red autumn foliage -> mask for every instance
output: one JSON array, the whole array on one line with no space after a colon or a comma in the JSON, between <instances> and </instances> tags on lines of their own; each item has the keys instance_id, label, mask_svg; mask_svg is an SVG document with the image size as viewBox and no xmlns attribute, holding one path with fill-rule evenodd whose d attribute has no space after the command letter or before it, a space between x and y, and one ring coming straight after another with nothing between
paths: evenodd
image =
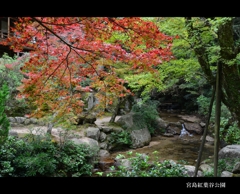
<instances>
[{"instance_id":1,"label":"red autumn foliage","mask_svg":"<svg viewBox=\"0 0 240 194\"><path fill-rule=\"evenodd\" d=\"M21 51L25 47L29 47L33 49L30 53L30 58L21 70L29 78L22 81L24 85L20 87L22 94L38 108L33 114L40 117L44 112L42 106L47 104L48 110L53 112L61 110L62 112L72 111L76 113L82 112L84 104L82 99L84 92L89 92L93 90L98 91L100 102L112 104L114 97L121 97L132 92L125 88L124 81L118 77L113 64L121 62L129 65L129 71L134 71L137 73L144 71L155 72L154 66L160 65L162 61L167 61L172 58L171 45L173 37L163 34L153 22L143 20L138 17L110 18L108 17L23 17L18 19L13 30L15 36L8 38L5 43L13 45L10 47L16 51ZM127 34L127 41L119 39L114 42L108 40L117 33ZM85 87L81 84L87 79L91 79L90 86ZM11 68L10 64L7 68Z\"/></svg>"}]
</instances>

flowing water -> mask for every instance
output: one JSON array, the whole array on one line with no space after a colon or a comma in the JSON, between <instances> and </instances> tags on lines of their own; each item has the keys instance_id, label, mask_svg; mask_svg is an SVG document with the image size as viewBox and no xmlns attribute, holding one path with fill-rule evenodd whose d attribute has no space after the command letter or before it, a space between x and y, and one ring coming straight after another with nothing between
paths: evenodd
<instances>
[{"instance_id":1,"label":"flowing water","mask_svg":"<svg viewBox=\"0 0 240 194\"><path fill-rule=\"evenodd\" d=\"M162 136L152 137L152 139L149 145L141 148L135 149L131 149L127 151L122 151L116 152L111 154L111 157L115 158L118 154L122 154L123 155L127 158L129 157L127 153L127 152L132 151L132 153L131 157L135 155L135 153L143 153L147 154L150 158L150 160L154 160L155 155L152 152L157 151L157 155L158 157L161 161L166 160L173 160L177 162L180 161L185 161L187 164L195 166L199 151L201 143L201 135L195 135L195 134L191 136L186 135L181 137L177 135L173 137L166 137ZM214 146L206 143L205 144L202 155L201 160L202 161L214 155ZM165 120L168 121L172 122L176 122L180 120L179 117L178 118L176 114L167 113L163 113L160 117Z\"/></svg>"},{"instance_id":2,"label":"flowing water","mask_svg":"<svg viewBox=\"0 0 240 194\"><path fill-rule=\"evenodd\" d=\"M188 164L191 165L195 165L198 157L198 152L200 148L201 143L199 135L192 138L190 137L181 138L177 137L165 137L159 136L157 137L153 137L151 143L147 146L141 148L135 149L131 149L127 151L122 151L116 152L111 154L111 157L115 158L118 154L122 154L123 155L127 158L129 157L127 153L127 152L132 151L132 156L133 156L137 153L143 153L147 154L150 158L150 160L154 160L155 155L152 153L157 150L157 155L158 157L161 161L166 160L173 160L177 162L180 161L184 161ZM214 149L212 145L206 144L205 144L201 160L202 161L208 158L214 154Z\"/></svg>"}]
</instances>

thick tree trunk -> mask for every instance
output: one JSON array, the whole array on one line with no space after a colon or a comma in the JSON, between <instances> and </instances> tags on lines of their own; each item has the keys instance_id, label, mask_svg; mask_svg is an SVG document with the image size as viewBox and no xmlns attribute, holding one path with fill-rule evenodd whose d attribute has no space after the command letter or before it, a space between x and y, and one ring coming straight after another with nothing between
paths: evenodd
<instances>
[{"instance_id":1,"label":"thick tree trunk","mask_svg":"<svg viewBox=\"0 0 240 194\"><path fill-rule=\"evenodd\" d=\"M238 49L235 46L233 32L233 21L231 20L224 23L224 24L219 27L218 33L218 37L220 48L221 48L220 53L220 63L223 64L222 67L222 82L228 104L228 109L234 114L232 114L238 122L238 123L240 127L240 77L238 65L237 66L236 62L233 64L228 64L232 61L236 60L237 53Z\"/></svg>"},{"instance_id":2,"label":"thick tree trunk","mask_svg":"<svg viewBox=\"0 0 240 194\"><path fill-rule=\"evenodd\" d=\"M236 45L234 40L233 25L233 20L227 20L221 24L218 29L216 41L220 47L220 53L219 58L217 63L222 64L222 101L228 108L232 114L234 118L238 123L240 128L240 83L240 73L237 62L236 57L240 49ZM215 77L211 69L210 58L211 56L207 50L208 44L207 46L206 40L204 43L202 32L203 32L201 27L194 27L192 22L191 17L186 17L186 26L189 37L189 40L193 46L194 51L198 59L200 65L206 77L210 84L215 85ZM208 26L204 26L205 28ZM210 28L207 30L211 30Z\"/></svg>"}]
</instances>

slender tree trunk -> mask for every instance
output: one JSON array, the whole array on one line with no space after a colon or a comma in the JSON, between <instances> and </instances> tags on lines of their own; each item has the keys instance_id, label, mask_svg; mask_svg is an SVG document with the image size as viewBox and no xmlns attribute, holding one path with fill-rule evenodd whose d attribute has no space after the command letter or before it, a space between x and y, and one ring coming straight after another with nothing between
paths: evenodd
<instances>
[{"instance_id":1,"label":"slender tree trunk","mask_svg":"<svg viewBox=\"0 0 240 194\"><path fill-rule=\"evenodd\" d=\"M109 122L111 123L115 122L116 117L121 106L121 104L126 100L122 97L119 97L118 100L118 102L113 113Z\"/></svg>"},{"instance_id":2,"label":"slender tree trunk","mask_svg":"<svg viewBox=\"0 0 240 194\"><path fill-rule=\"evenodd\" d=\"M209 107L209 112L207 121L204 132L202 139L201 145L200 148L198 155L198 157L195 169L194 176L195 178L197 175L197 174L201 160L202 155L204 146L205 144L206 137L209 125L211 115L212 111L213 104L215 96L216 88L215 84L213 87L213 90L211 100Z\"/></svg>"},{"instance_id":3,"label":"slender tree trunk","mask_svg":"<svg viewBox=\"0 0 240 194\"><path fill-rule=\"evenodd\" d=\"M214 146L214 176L217 177L218 164L218 160L219 144L219 137L220 125L221 107L221 97L222 77L222 65L220 62L217 67L217 72L216 89L216 100L215 123L215 129Z\"/></svg>"}]
</instances>

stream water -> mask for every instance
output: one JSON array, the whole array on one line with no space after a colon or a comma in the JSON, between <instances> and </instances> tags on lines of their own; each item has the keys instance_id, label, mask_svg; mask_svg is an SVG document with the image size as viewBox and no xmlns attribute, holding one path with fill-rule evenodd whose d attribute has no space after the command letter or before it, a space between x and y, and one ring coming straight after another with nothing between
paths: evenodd
<instances>
[{"instance_id":1,"label":"stream water","mask_svg":"<svg viewBox=\"0 0 240 194\"><path fill-rule=\"evenodd\" d=\"M160 160L173 160L177 162L181 161L185 161L187 165L193 165L195 166L198 155L200 149L201 141L200 139L202 135L194 135L190 136L186 135L180 138L178 134L177 136L171 137L166 137L162 136L152 137L152 139L149 145L141 148L124 151L115 152L111 154L111 157L115 158L118 154L121 154L125 156L126 159L130 156L126 153L132 150L132 154L131 157L135 155L135 153L144 153L150 156L150 161L153 160L155 155L152 152L157 151L157 155ZM203 153L201 158L201 162L202 161L214 155L214 146L206 143L204 146ZM176 122L180 120L180 119L176 114L168 113L163 113L159 116L164 120L172 122Z\"/></svg>"}]
</instances>

